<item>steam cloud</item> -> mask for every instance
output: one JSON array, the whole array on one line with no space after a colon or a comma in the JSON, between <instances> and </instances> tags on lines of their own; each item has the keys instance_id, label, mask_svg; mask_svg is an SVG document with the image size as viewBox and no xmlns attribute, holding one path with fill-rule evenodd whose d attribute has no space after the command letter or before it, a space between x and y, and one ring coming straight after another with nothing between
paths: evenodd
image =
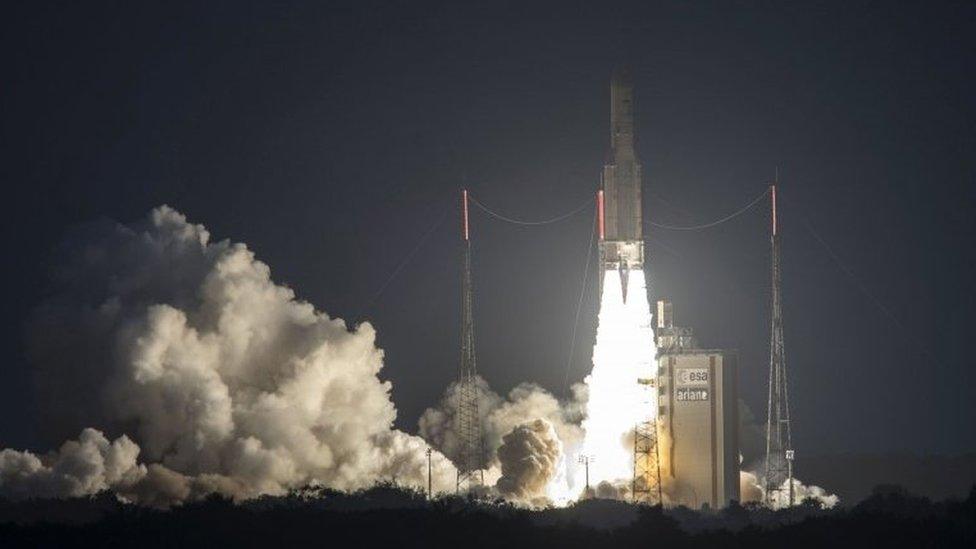
<instances>
[{"instance_id":1,"label":"steam cloud","mask_svg":"<svg viewBox=\"0 0 976 549\"><path fill-rule=\"evenodd\" d=\"M129 487L145 476L146 468L135 463L140 448L124 435L111 442L99 431L92 429L84 429L78 439L65 442L60 449L43 459L29 452L22 452L6 449L0 452L0 488L5 496L14 499L41 498L89 495L105 489Z\"/></svg>"},{"instance_id":2,"label":"steam cloud","mask_svg":"<svg viewBox=\"0 0 976 549\"><path fill-rule=\"evenodd\" d=\"M740 475L740 498L742 502L761 502L765 498L761 480L765 464L764 448L765 440L765 429L756 419L755 415L745 402L740 399L738 404L739 412L739 430L741 470ZM824 508L833 508L839 501L839 497L828 492L819 486L805 485L799 480L794 478L793 482L795 503L799 503L808 498L815 500ZM774 509L782 509L789 506L788 479L783 484L783 488L775 495L771 504Z\"/></svg>"},{"instance_id":3,"label":"steam cloud","mask_svg":"<svg viewBox=\"0 0 976 549\"><path fill-rule=\"evenodd\" d=\"M503 437L502 443L497 452L502 474L496 485L499 492L505 496L533 503L544 503L547 486L557 473L557 466L562 456L562 445L551 423L542 418L519 425Z\"/></svg>"},{"instance_id":4,"label":"steam cloud","mask_svg":"<svg viewBox=\"0 0 976 549\"><path fill-rule=\"evenodd\" d=\"M34 496L79 496L110 488L131 501L164 506L215 491L236 498L281 493L310 483L351 491L385 479L416 486L426 485L426 442L391 428L396 412L390 397L391 384L378 379L384 354L375 345L375 331L368 322L349 329L341 319L335 319L296 299L292 289L272 283L269 270L243 243L212 242L205 227L188 223L183 215L163 205L134 227L105 223L90 228L66 244L53 296L36 311L30 327L30 354L35 363L49 440L62 440L81 432L79 440L65 443L58 452L43 456L9 450L0 453L0 495L11 498ZM441 454L433 455L435 487L452 483L453 469ZM110 433L128 433L111 442L91 425ZM140 450L150 465L137 464Z\"/></svg>"},{"instance_id":5,"label":"steam cloud","mask_svg":"<svg viewBox=\"0 0 976 549\"><path fill-rule=\"evenodd\" d=\"M485 380L479 377L476 381L479 409L486 448L485 462L489 467L489 477L498 475L498 458L496 451L502 444L504 436L526 421L542 419L551 425L559 441L568 450L579 445L582 441L583 433L580 423L583 415L586 398L586 387L579 383L572 387L572 398L567 402L562 402L543 388L533 383L524 383L517 386L504 398L493 391ZM434 447L449 457L458 456L459 442L456 437L459 388L457 383L453 383L447 389L438 406L425 410L419 421L420 435Z\"/></svg>"},{"instance_id":6,"label":"steam cloud","mask_svg":"<svg viewBox=\"0 0 976 549\"><path fill-rule=\"evenodd\" d=\"M833 508L840 501L838 496L829 493L821 487L812 485L804 485L800 480L793 478L794 502L798 504L809 499L816 501L821 507L826 509ZM751 472L740 471L740 486L741 498L743 502L758 502L763 500L765 492L759 479L760 475ZM789 480L785 480L779 491L774 494L771 503L773 509L783 509L789 507Z\"/></svg>"}]
</instances>

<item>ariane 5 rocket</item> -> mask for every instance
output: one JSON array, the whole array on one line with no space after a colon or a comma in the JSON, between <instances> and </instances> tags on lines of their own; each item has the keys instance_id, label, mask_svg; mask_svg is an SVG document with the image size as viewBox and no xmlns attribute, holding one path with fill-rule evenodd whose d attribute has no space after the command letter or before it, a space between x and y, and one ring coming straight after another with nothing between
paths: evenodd
<instances>
[{"instance_id":1,"label":"ariane 5 rocket","mask_svg":"<svg viewBox=\"0 0 976 549\"><path fill-rule=\"evenodd\" d=\"M628 277L631 270L644 270L644 246L642 230L642 168L635 151L636 140L635 115L632 74L628 68L619 67L614 70L611 82L610 137L610 152L608 160L603 169L600 188L597 198L599 242L601 265L601 293L607 272L614 270L619 273L623 298L626 302Z\"/></svg>"}]
</instances>

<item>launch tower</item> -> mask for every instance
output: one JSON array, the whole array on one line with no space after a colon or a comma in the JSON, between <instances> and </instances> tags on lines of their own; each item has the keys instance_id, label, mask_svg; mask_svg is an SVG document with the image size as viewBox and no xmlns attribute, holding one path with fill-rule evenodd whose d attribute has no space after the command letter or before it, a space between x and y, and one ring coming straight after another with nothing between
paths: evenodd
<instances>
[{"instance_id":1,"label":"launch tower","mask_svg":"<svg viewBox=\"0 0 976 549\"><path fill-rule=\"evenodd\" d=\"M791 431L782 322L780 254L779 236L777 230L776 183L770 187L771 205L771 279L772 285L771 308L771 329L766 441L765 472L763 481L764 501L768 506L783 499L784 483L788 492L785 496L789 506L794 505L794 493L792 463L794 457L791 442Z\"/></svg>"}]
</instances>

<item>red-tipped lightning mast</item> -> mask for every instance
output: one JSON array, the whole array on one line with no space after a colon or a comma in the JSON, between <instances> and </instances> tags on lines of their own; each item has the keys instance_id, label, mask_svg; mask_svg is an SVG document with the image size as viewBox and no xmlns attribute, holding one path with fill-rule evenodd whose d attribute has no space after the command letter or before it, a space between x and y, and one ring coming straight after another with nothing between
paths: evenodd
<instances>
[{"instance_id":1,"label":"red-tipped lightning mast","mask_svg":"<svg viewBox=\"0 0 976 549\"><path fill-rule=\"evenodd\" d=\"M462 192L462 207L463 229L463 241L469 241L469 227L468 192L465 188Z\"/></svg>"},{"instance_id":2,"label":"red-tipped lightning mast","mask_svg":"<svg viewBox=\"0 0 976 549\"><path fill-rule=\"evenodd\" d=\"M781 283L780 242L779 244L776 193L776 187L778 183L778 169L776 179L770 186L771 210L771 331L767 414L765 470L763 482L764 502L770 507L785 504L790 506L794 505L795 493L792 467L794 458L791 429L783 330ZM785 501L781 493L786 490Z\"/></svg>"},{"instance_id":3,"label":"red-tipped lightning mast","mask_svg":"<svg viewBox=\"0 0 976 549\"><path fill-rule=\"evenodd\" d=\"M484 446L478 402L477 376L473 320L473 295L471 275L471 250L468 202L469 198L467 189L462 189L462 237L463 241L461 261L461 337L458 387L459 391L457 423L457 437L459 442L457 455L453 457L457 466L457 475L456 488L458 492L484 484Z\"/></svg>"},{"instance_id":4,"label":"red-tipped lightning mast","mask_svg":"<svg viewBox=\"0 0 976 549\"><path fill-rule=\"evenodd\" d=\"M598 231L600 242L605 239L604 195L604 191L600 189L597 194L597 205L598 227Z\"/></svg>"}]
</instances>

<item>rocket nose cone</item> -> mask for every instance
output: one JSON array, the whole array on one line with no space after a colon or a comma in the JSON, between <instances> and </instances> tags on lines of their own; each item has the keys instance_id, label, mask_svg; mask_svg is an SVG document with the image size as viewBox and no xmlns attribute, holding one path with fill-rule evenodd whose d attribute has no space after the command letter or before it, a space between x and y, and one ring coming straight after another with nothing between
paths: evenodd
<instances>
[{"instance_id":1,"label":"rocket nose cone","mask_svg":"<svg viewBox=\"0 0 976 549\"><path fill-rule=\"evenodd\" d=\"M612 82L616 85L624 85L632 83L632 74L631 67L627 64L620 64L615 66L612 73Z\"/></svg>"}]
</instances>

